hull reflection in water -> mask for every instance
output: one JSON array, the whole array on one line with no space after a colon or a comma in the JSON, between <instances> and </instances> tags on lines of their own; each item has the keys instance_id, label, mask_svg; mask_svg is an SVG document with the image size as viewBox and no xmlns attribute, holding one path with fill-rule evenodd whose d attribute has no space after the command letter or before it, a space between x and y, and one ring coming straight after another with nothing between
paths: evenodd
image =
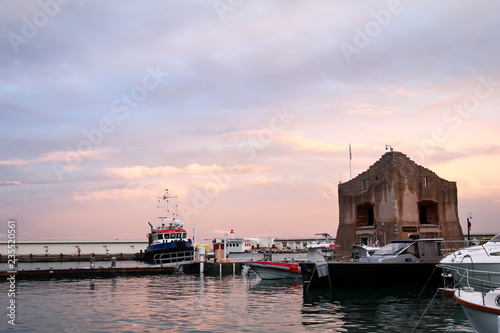
<instances>
[{"instance_id":1,"label":"hull reflection in water","mask_svg":"<svg viewBox=\"0 0 500 333\"><path fill-rule=\"evenodd\" d=\"M433 299L434 290L425 291L419 298L420 291L418 288L396 287L379 287L375 288L365 287L353 287L351 288L335 288L331 290L315 290L304 292L302 312L303 324L310 327L317 326L324 326L335 331L366 332L473 332L472 328L456 306L452 297L437 297Z\"/></svg>"}]
</instances>

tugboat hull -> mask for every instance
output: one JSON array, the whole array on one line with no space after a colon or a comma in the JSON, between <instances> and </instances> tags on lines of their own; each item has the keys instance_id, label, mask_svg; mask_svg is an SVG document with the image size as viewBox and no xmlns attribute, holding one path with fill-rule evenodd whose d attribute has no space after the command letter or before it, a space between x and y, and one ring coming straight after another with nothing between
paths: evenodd
<instances>
[{"instance_id":1,"label":"tugboat hull","mask_svg":"<svg viewBox=\"0 0 500 333\"><path fill-rule=\"evenodd\" d=\"M158 260L163 255L169 255L170 259L182 258L182 260L174 260L177 261L194 260L193 255L194 249L190 241L181 241L179 242L174 242L158 244L150 245L146 250L144 254L144 261L147 263L159 263Z\"/></svg>"}]
</instances>

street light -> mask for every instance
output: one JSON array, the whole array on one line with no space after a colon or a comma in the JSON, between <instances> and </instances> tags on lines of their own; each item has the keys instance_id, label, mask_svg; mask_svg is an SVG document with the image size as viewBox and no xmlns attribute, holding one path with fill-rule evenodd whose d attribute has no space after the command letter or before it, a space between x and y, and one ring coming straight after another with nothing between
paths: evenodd
<instances>
[{"instance_id":1,"label":"street light","mask_svg":"<svg viewBox=\"0 0 500 333\"><path fill-rule=\"evenodd\" d=\"M467 223L468 237L469 247L470 245L470 237L471 223L472 215L470 211L467 215Z\"/></svg>"}]
</instances>

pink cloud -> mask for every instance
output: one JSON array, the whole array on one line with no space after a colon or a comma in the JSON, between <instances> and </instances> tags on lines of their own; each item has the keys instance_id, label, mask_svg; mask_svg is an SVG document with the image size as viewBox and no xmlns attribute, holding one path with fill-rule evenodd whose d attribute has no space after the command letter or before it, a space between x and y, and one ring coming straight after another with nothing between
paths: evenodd
<instances>
[{"instance_id":1,"label":"pink cloud","mask_svg":"<svg viewBox=\"0 0 500 333\"><path fill-rule=\"evenodd\" d=\"M416 96L417 94L418 93L410 92L409 91L409 90L401 88L397 89L387 88L382 88L377 91L384 92L385 94L385 92L393 96Z\"/></svg>"},{"instance_id":2,"label":"pink cloud","mask_svg":"<svg viewBox=\"0 0 500 333\"><path fill-rule=\"evenodd\" d=\"M144 166L122 167L111 167L105 168L105 173L111 176L123 179L138 179L152 177L163 177L182 174L187 175L205 175L216 174L224 172L225 168L216 164L208 165L201 165L197 163L193 163L181 168L170 166L150 167Z\"/></svg>"},{"instance_id":3,"label":"pink cloud","mask_svg":"<svg viewBox=\"0 0 500 333\"><path fill-rule=\"evenodd\" d=\"M8 181L0 181L0 186L19 185L22 185L22 183L18 181L10 181L6 180Z\"/></svg>"},{"instance_id":4,"label":"pink cloud","mask_svg":"<svg viewBox=\"0 0 500 333\"><path fill-rule=\"evenodd\" d=\"M277 136L274 141L285 146L289 146L297 150L305 151L326 152L337 152L345 149L345 147L341 147L330 143L309 138L303 136L298 134L285 133L285 134Z\"/></svg>"},{"instance_id":5,"label":"pink cloud","mask_svg":"<svg viewBox=\"0 0 500 333\"><path fill-rule=\"evenodd\" d=\"M360 116L358 115L378 117L383 116L392 116L394 113L394 111L386 109L373 105L363 103L355 102L344 102L344 104L351 106L352 107L342 113L349 115L353 115Z\"/></svg>"},{"instance_id":6,"label":"pink cloud","mask_svg":"<svg viewBox=\"0 0 500 333\"><path fill-rule=\"evenodd\" d=\"M0 161L0 166L15 166L24 165L28 164L28 162L23 160L17 159L16 160L12 160Z\"/></svg>"}]
</instances>

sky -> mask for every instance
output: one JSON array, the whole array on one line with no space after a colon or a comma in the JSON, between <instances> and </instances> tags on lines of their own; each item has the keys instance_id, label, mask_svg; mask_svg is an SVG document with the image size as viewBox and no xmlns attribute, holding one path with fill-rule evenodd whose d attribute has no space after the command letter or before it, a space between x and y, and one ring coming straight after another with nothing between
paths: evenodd
<instances>
[{"instance_id":1,"label":"sky","mask_svg":"<svg viewBox=\"0 0 500 333\"><path fill-rule=\"evenodd\" d=\"M157 225L158 201L167 188L176 198L179 216L191 236L195 224L198 241L222 236L234 229L234 237L314 238L316 233L336 234L338 223L338 184L364 171L385 153L387 144L449 181L457 181L460 222L465 234L467 215L472 216L472 233L496 233L500 231L500 177L497 171L500 160L500 3L493 1L297 1L227 0L137 1L72 1L65 0L1 1L0 21L0 238L7 239L7 221L15 218L17 240L142 240L149 230L148 221Z\"/></svg>"}]
</instances>

